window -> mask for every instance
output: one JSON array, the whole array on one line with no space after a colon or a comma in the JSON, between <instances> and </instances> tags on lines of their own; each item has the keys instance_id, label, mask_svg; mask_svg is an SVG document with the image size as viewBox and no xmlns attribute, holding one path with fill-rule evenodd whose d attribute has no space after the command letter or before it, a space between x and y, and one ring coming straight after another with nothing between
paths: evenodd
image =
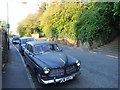
<instances>
[{"instance_id":1,"label":"window","mask_svg":"<svg viewBox=\"0 0 120 90\"><path fill-rule=\"evenodd\" d=\"M29 44L26 44L26 49L29 50L28 47Z\"/></svg>"},{"instance_id":2,"label":"window","mask_svg":"<svg viewBox=\"0 0 120 90\"><path fill-rule=\"evenodd\" d=\"M29 51L33 53L33 49L31 45L29 45Z\"/></svg>"},{"instance_id":3,"label":"window","mask_svg":"<svg viewBox=\"0 0 120 90\"><path fill-rule=\"evenodd\" d=\"M58 45L56 44L44 44L40 45L35 45L34 49L34 53L37 54L41 53L42 52L57 51L60 51L60 49Z\"/></svg>"},{"instance_id":4,"label":"window","mask_svg":"<svg viewBox=\"0 0 120 90\"><path fill-rule=\"evenodd\" d=\"M34 53L39 54L41 52L42 52L41 46L39 45L35 45L34 52Z\"/></svg>"},{"instance_id":5,"label":"window","mask_svg":"<svg viewBox=\"0 0 120 90\"><path fill-rule=\"evenodd\" d=\"M25 45L27 46L27 49L28 51L33 53L33 49L31 45L29 44Z\"/></svg>"},{"instance_id":6,"label":"window","mask_svg":"<svg viewBox=\"0 0 120 90\"><path fill-rule=\"evenodd\" d=\"M41 45L42 51L46 52L50 50L51 49L47 46L49 45L44 44L46 45Z\"/></svg>"},{"instance_id":7,"label":"window","mask_svg":"<svg viewBox=\"0 0 120 90\"><path fill-rule=\"evenodd\" d=\"M56 44L49 44L49 46L50 50L55 51L59 51L60 49L58 45Z\"/></svg>"},{"instance_id":8,"label":"window","mask_svg":"<svg viewBox=\"0 0 120 90\"><path fill-rule=\"evenodd\" d=\"M27 40L25 39L21 39L21 44L26 44Z\"/></svg>"}]
</instances>

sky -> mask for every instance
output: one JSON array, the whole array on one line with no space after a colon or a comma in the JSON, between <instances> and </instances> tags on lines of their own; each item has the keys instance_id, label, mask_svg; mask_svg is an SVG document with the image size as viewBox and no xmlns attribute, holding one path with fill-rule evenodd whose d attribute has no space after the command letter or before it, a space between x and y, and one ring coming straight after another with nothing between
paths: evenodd
<instances>
[{"instance_id":1,"label":"sky","mask_svg":"<svg viewBox=\"0 0 120 90\"><path fill-rule=\"evenodd\" d=\"M16 33L16 29L18 25L18 23L24 19L26 17L27 17L28 14L37 12L38 8L39 8L38 3L39 5L39 0L0 0L0 20L5 20L7 23L7 15L9 17L10 31L14 31L12 32ZM7 1L8 3L8 15L7 12ZM28 2L26 4L22 2Z\"/></svg>"},{"instance_id":2,"label":"sky","mask_svg":"<svg viewBox=\"0 0 120 90\"><path fill-rule=\"evenodd\" d=\"M41 3L45 2L49 2L53 0L0 0L0 20L5 20L7 23L7 17L9 17L8 22L9 20L10 28L9 30L14 32L15 33L16 33L17 27L19 22L20 22L25 18L26 18L28 14L37 12L37 9L38 11L40 4L41 6ZM8 9L7 8L7 2L8 4ZM22 2L26 2L26 4L24 3ZM7 13L7 9L8 11L8 15Z\"/></svg>"}]
</instances>

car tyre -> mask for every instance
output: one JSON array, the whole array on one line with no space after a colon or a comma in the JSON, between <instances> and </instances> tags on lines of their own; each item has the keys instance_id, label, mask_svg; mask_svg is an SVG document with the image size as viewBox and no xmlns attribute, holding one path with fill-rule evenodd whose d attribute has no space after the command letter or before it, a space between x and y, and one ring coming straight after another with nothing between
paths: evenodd
<instances>
[{"instance_id":1,"label":"car tyre","mask_svg":"<svg viewBox=\"0 0 120 90\"><path fill-rule=\"evenodd\" d=\"M39 72L37 70L36 73L36 78L38 83L42 86L46 85L44 84L43 84L41 80L41 76Z\"/></svg>"},{"instance_id":2,"label":"car tyre","mask_svg":"<svg viewBox=\"0 0 120 90\"><path fill-rule=\"evenodd\" d=\"M25 58L25 61L24 61L26 65L26 67L29 67L29 63L28 65Z\"/></svg>"},{"instance_id":3,"label":"car tyre","mask_svg":"<svg viewBox=\"0 0 120 90\"><path fill-rule=\"evenodd\" d=\"M41 82L40 76L41 78L41 76L38 72L37 74L36 78L37 76L37 80L40 84Z\"/></svg>"},{"instance_id":4,"label":"car tyre","mask_svg":"<svg viewBox=\"0 0 120 90\"><path fill-rule=\"evenodd\" d=\"M23 51L20 51L21 55L24 56L24 55Z\"/></svg>"}]
</instances>

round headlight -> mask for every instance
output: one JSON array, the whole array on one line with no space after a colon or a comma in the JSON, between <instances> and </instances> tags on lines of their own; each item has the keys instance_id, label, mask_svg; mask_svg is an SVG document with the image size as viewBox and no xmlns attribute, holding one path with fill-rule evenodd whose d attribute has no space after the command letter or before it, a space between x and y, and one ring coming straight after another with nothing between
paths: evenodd
<instances>
[{"instance_id":1,"label":"round headlight","mask_svg":"<svg viewBox=\"0 0 120 90\"><path fill-rule=\"evenodd\" d=\"M79 60L76 61L77 66L80 66L81 64Z\"/></svg>"},{"instance_id":2,"label":"round headlight","mask_svg":"<svg viewBox=\"0 0 120 90\"><path fill-rule=\"evenodd\" d=\"M77 63L77 66L80 66L80 63Z\"/></svg>"},{"instance_id":3,"label":"round headlight","mask_svg":"<svg viewBox=\"0 0 120 90\"><path fill-rule=\"evenodd\" d=\"M46 67L44 69L44 73L47 74L49 73L50 69Z\"/></svg>"}]
</instances>

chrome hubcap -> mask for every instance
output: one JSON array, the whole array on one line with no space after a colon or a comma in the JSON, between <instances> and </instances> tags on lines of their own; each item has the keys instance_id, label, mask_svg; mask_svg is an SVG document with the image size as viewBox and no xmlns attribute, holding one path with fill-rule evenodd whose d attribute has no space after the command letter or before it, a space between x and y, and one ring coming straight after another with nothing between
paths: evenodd
<instances>
[{"instance_id":1,"label":"chrome hubcap","mask_svg":"<svg viewBox=\"0 0 120 90\"><path fill-rule=\"evenodd\" d=\"M40 77L41 78L40 76L42 75L38 74L37 75L37 79L39 83L41 81Z\"/></svg>"}]
</instances>

